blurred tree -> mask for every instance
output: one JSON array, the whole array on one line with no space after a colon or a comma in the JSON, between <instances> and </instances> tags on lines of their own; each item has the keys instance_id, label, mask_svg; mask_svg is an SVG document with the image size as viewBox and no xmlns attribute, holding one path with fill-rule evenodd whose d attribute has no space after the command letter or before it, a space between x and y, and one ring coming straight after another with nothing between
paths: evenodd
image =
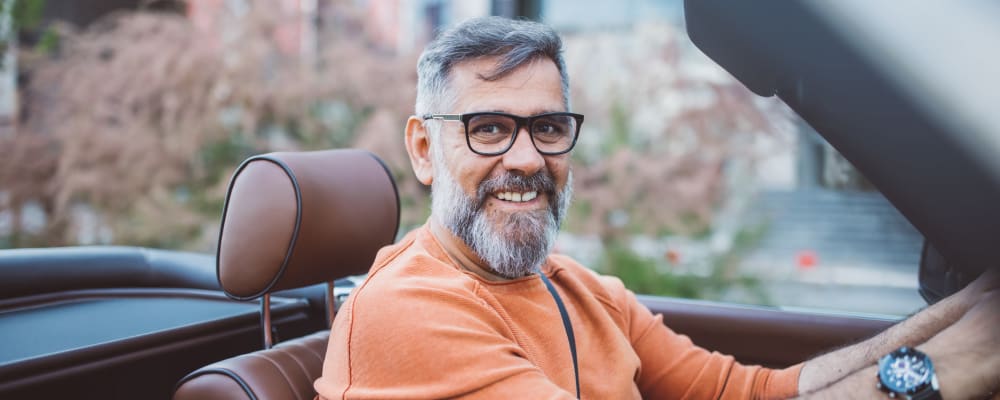
<instances>
[{"instance_id":1,"label":"blurred tree","mask_svg":"<svg viewBox=\"0 0 1000 400\"><path fill-rule=\"evenodd\" d=\"M761 101L692 46L684 35L668 23L647 22L622 31L579 32L565 37L568 68L573 81L574 108L588 116L575 153L575 202L566 223L571 231L599 236L604 251L593 266L601 272L619 276L627 287L639 293L711 299L742 293L740 300L763 304L770 302L754 278L739 275L737 263L758 238L738 223L717 223L716 216L754 184L746 181L757 159L764 155L756 143L763 137L791 142L793 131L788 111L775 100ZM712 250L699 259L679 261L641 255L633 246L633 239L640 235L649 238L677 235L699 239Z\"/></svg>"},{"instance_id":2,"label":"blurred tree","mask_svg":"<svg viewBox=\"0 0 1000 400\"><path fill-rule=\"evenodd\" d=\"M316 149L351 146L369 149L386 160L399 185L405 230L423 222L428 212L426 189L413 178L401 138L404 121L411 112L415 94L415 54L398 54L371 44L365 33L364 11L350 0L329 0L312 16L260 1L200 3L220 5L215 12L188 16L139 11L110 15L79 31L63 24L50 27L60 37L57 51L22 50L22 66L28 78L21 95L25 104L15 133L0 137L0 212L13 215L14 246L102 242L211 250L229 176L239 161L251 154L270 151ZM752 137L781 129L782 112L771 103L759 103L732 78L695 51L684 49L682 35L665 25L641 25L630 31L568 34L565 38L575 109L588 115L576 152L576 199L567 230L599 234L607 244L620 243L628 234L705 233L727 188L723 173L728 163L753 161ZM289 49L287 32L313 28L316 41L311 50ZM43 229L30 230L20 220L24 208L30 205L43 211Z\"/></svg>"},{"instance_id":3,"label":"blurred tree","mask_svg":"<svg viewBox=\"0 0 1000 400\"><path fill-rule=\"evenodd\" d=\"M15 246L75 244L80 237L102 238L80 233L80 213L96 215L99 228L110 228L110 243L210 250L229 175L239 161L254 153L281 150L303 150L356 145L371 149L386 159L401 182L400 191L420 192L420 185L406 184L408 167L400 142L403 119L388 116L407 115L413 103L415 80L414 59L369 49L363 36L351 31L351 23L323 25L321 50L311 59L284 50L278 34L283 25L310 19L263 1L247 1L242 9L221 8L207 28L197 29L187 17L163 13L129 12L109 15L79 32L60 25L60 52L35 57L24 92L25 110L22 123L14 134L0 138L0 185L5 193L0 206L18 218L26 204L37 204L44 212L45 228L40 232L25 232L21 225L14 223ZM336 8L351 5L339 1L326 10L342 20L353 15Z\"/></svg>"},{"instance_id":4,"label":"blurred tree","mask_svg":"<svg viewBox=\"0 0 1000 400\"><path fill-rule=\"evenodd\" d=\"M617 242L632 234L664 234L705 235L711 227L713 215L729 192L725 171L730 165L749 169L761 154L753 146L755 138L761 135L790 136L792 132L788 112L775 101L762 101L690 45L682 33L665 23L644 23L624 32L590 32L566 36L567 62L573 81L574 108L586 114L587 120L574 156L577 160L574 214L569 221L573 230L598 234L606 243Z\"/></svg>"}]
</instances>

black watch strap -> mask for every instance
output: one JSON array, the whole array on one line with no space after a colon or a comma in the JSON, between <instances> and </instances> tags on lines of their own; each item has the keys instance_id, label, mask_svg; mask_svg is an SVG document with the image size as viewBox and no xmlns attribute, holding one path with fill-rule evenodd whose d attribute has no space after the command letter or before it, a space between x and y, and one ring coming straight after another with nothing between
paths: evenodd
<instances>
[{"instance_id":1,"label":"black watch strap","mask_svg":"<svg viewBox=\"0 0 1000 400\"><path fill-rule=\"evenodd\" d=\"M938 390L927 388L930 389L924 392L919 393L911 397L911 399L916 400L943 400L940 394L940 391Z\"/></svg>"}]
</instances>

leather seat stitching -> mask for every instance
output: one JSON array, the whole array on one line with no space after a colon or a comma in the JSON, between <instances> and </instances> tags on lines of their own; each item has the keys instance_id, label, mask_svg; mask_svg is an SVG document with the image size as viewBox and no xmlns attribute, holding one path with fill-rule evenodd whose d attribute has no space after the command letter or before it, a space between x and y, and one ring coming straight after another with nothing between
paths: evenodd
<instances>
[{"instance_id":1,"label":"leather seat stitching","mask_svg":"<svg viewBox=\"0 0 1000 400\"><path fill-rule=\"evenodd\" d=\"M302 399L299 392L296 389L288 375L281 366L264 352L254 353L249 355L253 357L258 357L263 359L272 365L283 378L282 382L283 381L286 385L289 391L293 393L296 399Z\"/></svg>"}]
</instances>

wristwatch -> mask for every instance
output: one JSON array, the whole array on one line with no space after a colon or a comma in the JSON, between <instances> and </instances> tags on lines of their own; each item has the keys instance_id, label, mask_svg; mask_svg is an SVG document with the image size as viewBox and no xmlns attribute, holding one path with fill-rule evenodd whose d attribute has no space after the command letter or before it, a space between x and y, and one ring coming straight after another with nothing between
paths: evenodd
<instances>
[{"instance_id":1,"label":"wristwatch","mask_svg":"<svg viewBox=\"0 0 1000 400\"><path fill-rule=\"evenodd\" d=\"M930 358L924 353L912 348L904 346L886 355L879 360L878 367L878 389L888 393L889 397L896 398L919 400L941 400L938 381Z\"/></svg>"}]
</instances>

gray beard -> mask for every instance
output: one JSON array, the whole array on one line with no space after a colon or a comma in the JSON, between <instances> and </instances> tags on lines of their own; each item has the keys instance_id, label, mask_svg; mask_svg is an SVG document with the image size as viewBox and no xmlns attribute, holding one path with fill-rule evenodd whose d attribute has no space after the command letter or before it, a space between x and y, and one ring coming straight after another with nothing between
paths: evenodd
<instances>
[{"instance_id":1,"label":"gray beard","mask_svg":"<svg viewBox=\"0 0 1000 400\"><path fill-rule=\"evenodd\" d=\"M484 181L480 183L475 200L466 195L453 178L438 154L434 154L434 177L432 185L432 216L466 244L496 274L509 280L530 275L538 272L554 245L560 224L564 217L572 196L572 173L570 172L565 188L560 192L556 192L553 179L546 169L531 177L509 174ZM518 191L535 191L548 194L550 209L508 214L496 212L497 223L492 222L483 208L488 197L500 188L512 188Z\"/></svg>"}]
</instances>

